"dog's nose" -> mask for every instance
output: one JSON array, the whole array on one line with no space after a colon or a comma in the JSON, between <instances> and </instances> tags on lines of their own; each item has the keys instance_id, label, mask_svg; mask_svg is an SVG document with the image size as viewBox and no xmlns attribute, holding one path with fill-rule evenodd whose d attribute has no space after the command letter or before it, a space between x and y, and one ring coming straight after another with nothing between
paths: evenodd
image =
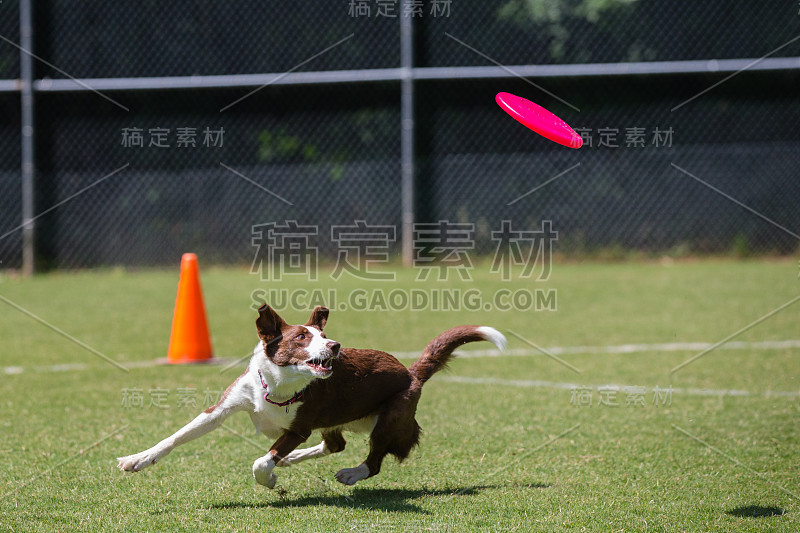
<instances>
[{"instance_id":1,"label":"dog's nose","mask_svg":"<svg viewBox=\"0 0 800 533\"><path fill-rule=\"evenodd\" d=\"M333 341L329 341L328 348L330 349L334 356L338 355L338 354L340 347L340 343Z\"/></svg>"}]
</instances>

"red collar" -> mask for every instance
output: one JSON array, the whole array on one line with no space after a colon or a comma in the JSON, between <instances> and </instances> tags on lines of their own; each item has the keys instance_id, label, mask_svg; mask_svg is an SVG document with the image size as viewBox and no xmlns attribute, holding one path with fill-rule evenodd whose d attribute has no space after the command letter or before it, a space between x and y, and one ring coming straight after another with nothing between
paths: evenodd
<instances>
[{"instance_id":1,"label":"red collar","mask_svg":"<svg viewBox=\"0 0 800 533\"><path fill-rule=\"evenodd\" d=\"M267 391L264 396L265 401L271 404L281 407L287 407L287 413L288 411L288 406L289 406L301 400L304 393L304 389L299 391L291 398L285 401L281 402L277 402L272 400L268 398L269 394L268 387L263 378L262 372L258 368L258 373L260 378L263 389Z\"/></svg>"}]
</instances>

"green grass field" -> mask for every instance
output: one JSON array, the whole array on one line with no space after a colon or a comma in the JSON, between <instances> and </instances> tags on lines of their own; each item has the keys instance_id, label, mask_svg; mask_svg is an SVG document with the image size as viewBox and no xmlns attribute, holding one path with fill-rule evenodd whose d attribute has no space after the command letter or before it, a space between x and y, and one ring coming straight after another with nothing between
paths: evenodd
<instances>
[{"instance_id":1,"label":"green grass field","mask_svg":"<svg viewBox=\"0 0 800 533\"><path fill-rule=\"evenodd\" d=\"M800 340L800 282L796 260L700 260L673 262L555 264L549 281L500 281L482 265L474 270L472 282L415 282L413 271L398 269L396 282L382 284L345 277L335 283L324 274L315 282L287 279L280 288L334 290L338 301L325 331L345 346L380 348L392 352L416 352L443 329L462 323L493 325L508 335L510 354L497 357L474 352L492 348L488 343L466 346L465 355L426 385L417 418L425 433L421 445L402 466L388 458L380 475L352 487L340 486L332 476L338 469L358 465L366 454L366 437L352 434L345 452L278 471L278 487L273 492L254 483L250 467L271 443L255 433L247 415L235 415L220 429L177 450L153 467L135 475L118 472L115 458L147 448L188 421L241 372L245 363L226 371L220 366L165 367L147 364L166 355L178 271L96 271L42 275L28 280L0 276L0 421L3 436L0 442L0 529L15 531L165 530L328 531L797 531L800 527L799 477L800 353L797 343L767 344L763 341ZM486 297L503 290L555 289L558 310L338 310L353 292L363 288L393 290L477 289ZM201 273L214 347L219 356L234 359L249 354L255 342L253 292L274 286L243 269L204 268ZM668 343L716 343L742 329L746 331L675 372L670 370L703 352L702 347ZM290 322L305 322L309 309L279 309ZM650 343L629 354L601 347ZM748 329L749 325L791 301L789 305ZM570 352L559 347L596 347Z\"/></svg>"}]
</instances>

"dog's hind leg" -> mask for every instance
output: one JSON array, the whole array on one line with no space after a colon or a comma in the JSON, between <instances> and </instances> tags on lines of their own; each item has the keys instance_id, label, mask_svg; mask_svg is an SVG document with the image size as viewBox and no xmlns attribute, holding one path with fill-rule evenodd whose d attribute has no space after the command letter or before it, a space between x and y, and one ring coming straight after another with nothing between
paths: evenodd
<instances>
[{"instance_id":1,"label":"dog's hind leg","mask_svg":"<svg viewBox=\"0 0 800 533\"><path fill-rule=\"evenodd\" d=\"M376 424L370 435L370 451L365 461L360 466L340 470L336 475L336 479L346 485L352 485L364 479L378 474L383 460L387 454L395 455L399 461L404 460L409 454L411 450L418 442L421 431L414 417L419 396L419 387L399 394L388 404L379 416Z\"/></svg>"},{"instance_id":2,"label":"dog's hind leg","mask_svg":"<svg viewBox=\"0 0 800 533\"><path fill-rule=\"evenodd\" d=\"M352 485L362 480L375 475L379 473L383 459L389 452L391 444L389 436L384 433L380 433L382 424L380 418L370 438L370 451L366 460L361 464L356 467L343 469L337 472L335 476L338 481L346 485Z\"/></svg>"},{"instance_id":3,"label":"dog's hind leg","mask_svg":"<svg viewBox=\"0 0 800 533\"><path fill-rule=\"evenodd\" d=\"M337 429L324 431L322 433L323 440L316 446L293 451L276 464L280 467L286 467L306 460L329 455L329 454L341 452L345 447L346 443L341 431Z\"/></svg>"}]
</instances>

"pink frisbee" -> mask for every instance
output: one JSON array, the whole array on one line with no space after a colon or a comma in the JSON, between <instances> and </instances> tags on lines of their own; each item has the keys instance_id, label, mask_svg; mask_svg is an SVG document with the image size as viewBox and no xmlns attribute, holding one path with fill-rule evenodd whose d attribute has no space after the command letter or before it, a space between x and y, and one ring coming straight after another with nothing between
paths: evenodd
<instances>
[{"instance_id":1,"label":"pink frisbee","mask_svg":"<svg viewBox=\"0 0 800 533\"><path fill-rule=\"evenodd\" d=\"M496 101L503 110L516 120L535 132L552 141L574 149L580 148L583 143L582 138L567 124L561 119L544 108L528 100L506 92L501 92L496 95Z\"/></svg>"}]
</instances>

